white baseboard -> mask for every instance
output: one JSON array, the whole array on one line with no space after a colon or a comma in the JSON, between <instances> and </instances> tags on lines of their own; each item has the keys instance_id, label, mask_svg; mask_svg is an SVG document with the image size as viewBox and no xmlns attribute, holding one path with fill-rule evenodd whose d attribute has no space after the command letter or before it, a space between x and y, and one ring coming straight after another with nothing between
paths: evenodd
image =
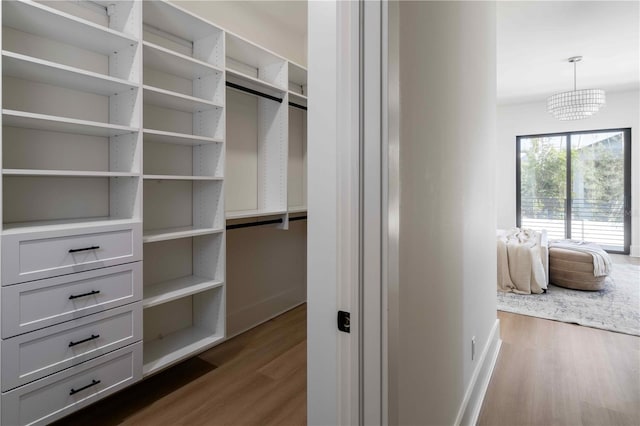
<instances>
[{"instance_id":1,"label":"white baseboard","mask_svg":"<svg viewBox=\"0 0 640 426\"><path fill-rule=\"evenodd\" d=\"M489 383L498 357L502 342L500 338L500 326L499 319L496 319L488 339L466 391L456 419L455 425L475 425L478 419Z\"/></svg>"},{"instance_id":2,"label":"white baseboard","mask_svg":"<svg viewBox=\"0 0 640 426\"><path fill-rule=\"evenodd\" d=\"M301 293L299 289L290 289L283 292L271 296L256 303L245 306L234 312L227 312L227 339L235 336L249 330L286 312L306 302L306 295Z\"/></svg>"},{"instance_id":3,"label":"white baseboard","mask_svg":"<svg viewBox=\"0 0 640 426\"><path fill-rule=\"evenodd\" d=\"M630 248L630 254L628 254L632 257L640 257L640 246L638 245L631 245Z\"/></svg>"}]
</instances>

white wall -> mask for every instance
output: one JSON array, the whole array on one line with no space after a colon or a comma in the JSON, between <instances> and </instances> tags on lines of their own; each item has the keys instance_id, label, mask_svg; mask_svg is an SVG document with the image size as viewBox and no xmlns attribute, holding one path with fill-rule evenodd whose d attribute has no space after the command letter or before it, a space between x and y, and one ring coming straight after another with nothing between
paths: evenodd
<instances>
[{"instance_id":1,"label":"white wall","mask_svg":"<svg viewBox=\"0 0 640 426\"><path fill-rule=\"evenodd\" d=\"M212 22L238 35L256 43L288 59L305 66L307 62L307 35L294 32L290 26L284 25L282 21L273 19L267 14L260 12L263 7L269 8L268 3L281 10L286 2L280 1L209 1L171 0L187 10ZM254 7L254 3L262 3L259 8Z\"/></svg>"},{"instance_id":2,"label":"white wall","mask_svg":"<svg viewBox=\"0 0 640 426\"><path fill-rule=\"evenodd\" d=\"M227 296L226 300L227 322L227 336L233 336L250 328L278 314L306 301L306 221L301 221L290 222L290 230L283 231L271 226L264 226L231 230L227 231L226 251L227 265Z\"/></svg>"},{"instance_id":3,"label":"white wall","mask_svg":"<svg viewBox=\"0 0 640 426\"><path fill-rule=\"evenodd\" d=\"M338 290L337 285L338 264L336 252L338 245L336 225L337 221L337 135L337 115L334 110L338 104L337 89L337 5L335 1L311 1L309 5L309 71L308 78L309 90L315 95L308 99L308 187L314 189L308 193L308 223L307 268L308 272L307 287L308 298L307 311L307 424L312 425L338 425L338 333L336 329L336 321Z\"/></svg>"},{"instance_id":4,"label":"white wall","mask_svg":"<svg viewBox=\"0 0 640 426\"><path fill-rule=\"evenodd\" d=\"M545 101L499 106L497 110L497 170L496 175L497 221L498 228L508 228L516 225L516 186L515 182L516 170L516 136L522 135L585 130L631 127L632 141L632 188L632 240L631 255L640 256L640 91L634 91L607 93L607 105L597 114L589 119L576 121L558 121L547 113Z\"/></svg>"},{"instance_id":5,"label":"white wall","mask_svg":"<svg viewBox=\"0 0 640 426\"><path fill-rule=\"evenodd\" d=\"M496 311L495 188L496 11L494 2L400 2L399 8L400 84L400 209L398 331L389 330L390 341L398 340L390 359L397 359L397 392L390 396L390 411L397 415L392 424L452 424L459 419L482 354L497 329ZM476 359L471 360L471 340L474 335L477 342ZM396 340L390 335L398 332Z\"/></svg>"}]
</instances>

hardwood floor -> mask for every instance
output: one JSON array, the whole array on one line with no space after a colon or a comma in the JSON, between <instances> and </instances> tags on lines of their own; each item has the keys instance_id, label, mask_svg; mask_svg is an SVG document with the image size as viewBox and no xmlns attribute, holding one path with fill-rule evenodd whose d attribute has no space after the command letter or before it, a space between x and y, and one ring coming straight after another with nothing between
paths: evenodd
<instances>
[{"instance_id":1,"label":"hardwood floor","mask_svg":"<svg viewBox=\"0 0 640 426\"><path fill-rule=\"evenodd\" d=\"M600 426L617 425L640 425L640 337L548 320L503 312L498 312L503 342L500 355L490 383L479 419L478 425L596 425Z\"/></svg>"},{"instance_id":2,"label":"hardwood floor","mask_svg":"<svg viewBox=\"0 0 640 426\"><path fill-rule=\"evenodd\" d=\"M270 321L205 352L199 356L184 362L59 421L58 425L211 425L306 425L306 305L302 305Z\"/></svg>"},{"instance_id":3,"label":"hardwood floor","mask_svg":"<svg viewBox=\"0 0 640 426\"><path fill-rule=\"evenodd\" d=\"M306 425L306 304L275 319L117 394L59 421L57 425ZM502 348L477 424L494 426L537 425L640 425L640 338L591 328L498 311L501 320Z\"/></svg>"}]
</instances>

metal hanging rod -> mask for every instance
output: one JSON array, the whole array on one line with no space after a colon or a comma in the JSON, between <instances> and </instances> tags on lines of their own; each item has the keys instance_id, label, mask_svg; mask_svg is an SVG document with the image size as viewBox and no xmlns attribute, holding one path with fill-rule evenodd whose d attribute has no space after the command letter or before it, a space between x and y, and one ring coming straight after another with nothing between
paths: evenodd
<instances>
[{"instance_id":1,"label":"metal hanging rod","mask_svg":"<svg viewBox=\"0 0 640 426\"><path fill-rule=\"evenodd\" d=\"M266 225L277 224L282 224L284 219L280 218L278 219L260 221L237 224L226 225L227 230L239 229ZM300 217L289 218L289 222L302 220L306 220L308 216L298 216Z\"/></svg>"},{"instance_id":2,"label":"metal hanging rod","mask_svg":"<svg viewBox=\"0 0 640 426\"><path fill-rule=\"evenodd\" d=\"M257 222L250 222L246 223L236 224L227 225L226 228L228 230L244 228L259 226L274 224L282 224L284 219L280 218L279 219L259 221Z\"/></svg>"},{"instance_id":3,"label":"metal hanging rod","mask_svg":"<svg viewBox=\"0 0 640 426\"><path fill-rule=\"evenodd\" d=\"M259 91L244 87L240 85L227 81L226 86L237 90L252 94L258 96L263 97L270 100L275 101L279 103L282 103L283 99L260 92Z\"/></svg>"},{"instance_id":4,"label":"metal hanging rod","mask_svg":"<svg viewBox=\"0 0 640 426\"><path fill-rule=\"evenodd\" d=\"M289 218L289 222L295 221L306 220L307 220L307 216L305 215L297 217Z\"/></svg>"},{"instance_id":5,"label":"metal hanging rod","mask_svg":"<svg viewBox=\"0 0 640 426\"><path fill-rule=\"evenodd\" d=\"M302 105L297 104L293 102L289 102L289 106L290 106L301 109L302 110L307 111L307 107Z\"/></svg>"}]
</instances>

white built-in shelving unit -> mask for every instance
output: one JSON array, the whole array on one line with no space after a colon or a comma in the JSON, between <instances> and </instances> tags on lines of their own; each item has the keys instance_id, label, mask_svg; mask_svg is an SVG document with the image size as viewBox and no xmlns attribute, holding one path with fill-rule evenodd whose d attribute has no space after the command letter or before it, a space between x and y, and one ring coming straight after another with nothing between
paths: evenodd
<instances>
[{"instance_id":1,"label":"white built-in shelving unit","mask_svg":"<svg viewBox=\"0 0 640 426\"><path fill-rule=\"evenodd\" d=\"M31 226L39 227L58 220L92 221L96 218L140 221L140 131L141 115L139 25L135 25L135 16L139 7L131 2L122 2L113 8L113 16L122 16L122 23L107 27L113 20L96 23L53 8L56 4L6 1L2 5L3 32L2 51L3 98L2 102L3 140L3 229L12 229L16 223L26 233Z\"/></svg>"},{"instance_id":2,"label":"white built-in shelving unit","mask_svg":"<svg viewBox=\"0 0 640 426\"><path fill-rule=\"evenodd\" d=\"M148 375L220 342L225 336L224 315L224 144L225 104L224 81L224 32L217 27L185 11L164 2L145 2L143 12L143 66L144 134L144 255L145 259L143 300L144 314L144 357L143 374Z\"/></svg>"},{"instance_id":3,"label":"white built-in shelving unit","mask_svg":"<svg viewBox=\"0 0 640 426\"><path fill-rule=\"evenodd\" d=\"M45 424L131 384L142 377L142 112L142 2L133 1L78 3L67 2L2 1L2 85L2 165L1 298L1 421L2 425Z\"/></svg>"},{"instance_id":4,"label":"white built-in shelving unit","mask_svg":"<svg viewBox=\"0 0 640 426\"><path fill-rule=\"evenodd\" d=\"M165 1L55 1L3 0L0 66L2 70L1 197L2 201L1 258L1 424L46 424L225 340L225 265L226 221L278 216L286 229L289 215L306 213L306 69Z\"/></svg>"},{"instance_id":5,"label":"white built-in shelving unit","mask_svg":"<svg viewBox=\"0 0 640 426\"><path fill-rule=\"evenodd\" d=\"M243 219L267 216L281 216L286 223L287 214L288 102L287 79L288 61L236 35L227 34L226 44L227 94L227 191L226 195L227 219Z\"/></svg>"},{"instance_id":6,"label":"white built-in shelving unit","mask_svg":"<svg viewBox=\"0 0 640 426\"><path fill-rule=\"evenodd\" d=\"M288 72L289 128L288 147L289 156L288 161L288 211L290 215L306 213L307 209L307 114L307 73L304 67L289 61Z\"/></svg>"}]
</instances>

